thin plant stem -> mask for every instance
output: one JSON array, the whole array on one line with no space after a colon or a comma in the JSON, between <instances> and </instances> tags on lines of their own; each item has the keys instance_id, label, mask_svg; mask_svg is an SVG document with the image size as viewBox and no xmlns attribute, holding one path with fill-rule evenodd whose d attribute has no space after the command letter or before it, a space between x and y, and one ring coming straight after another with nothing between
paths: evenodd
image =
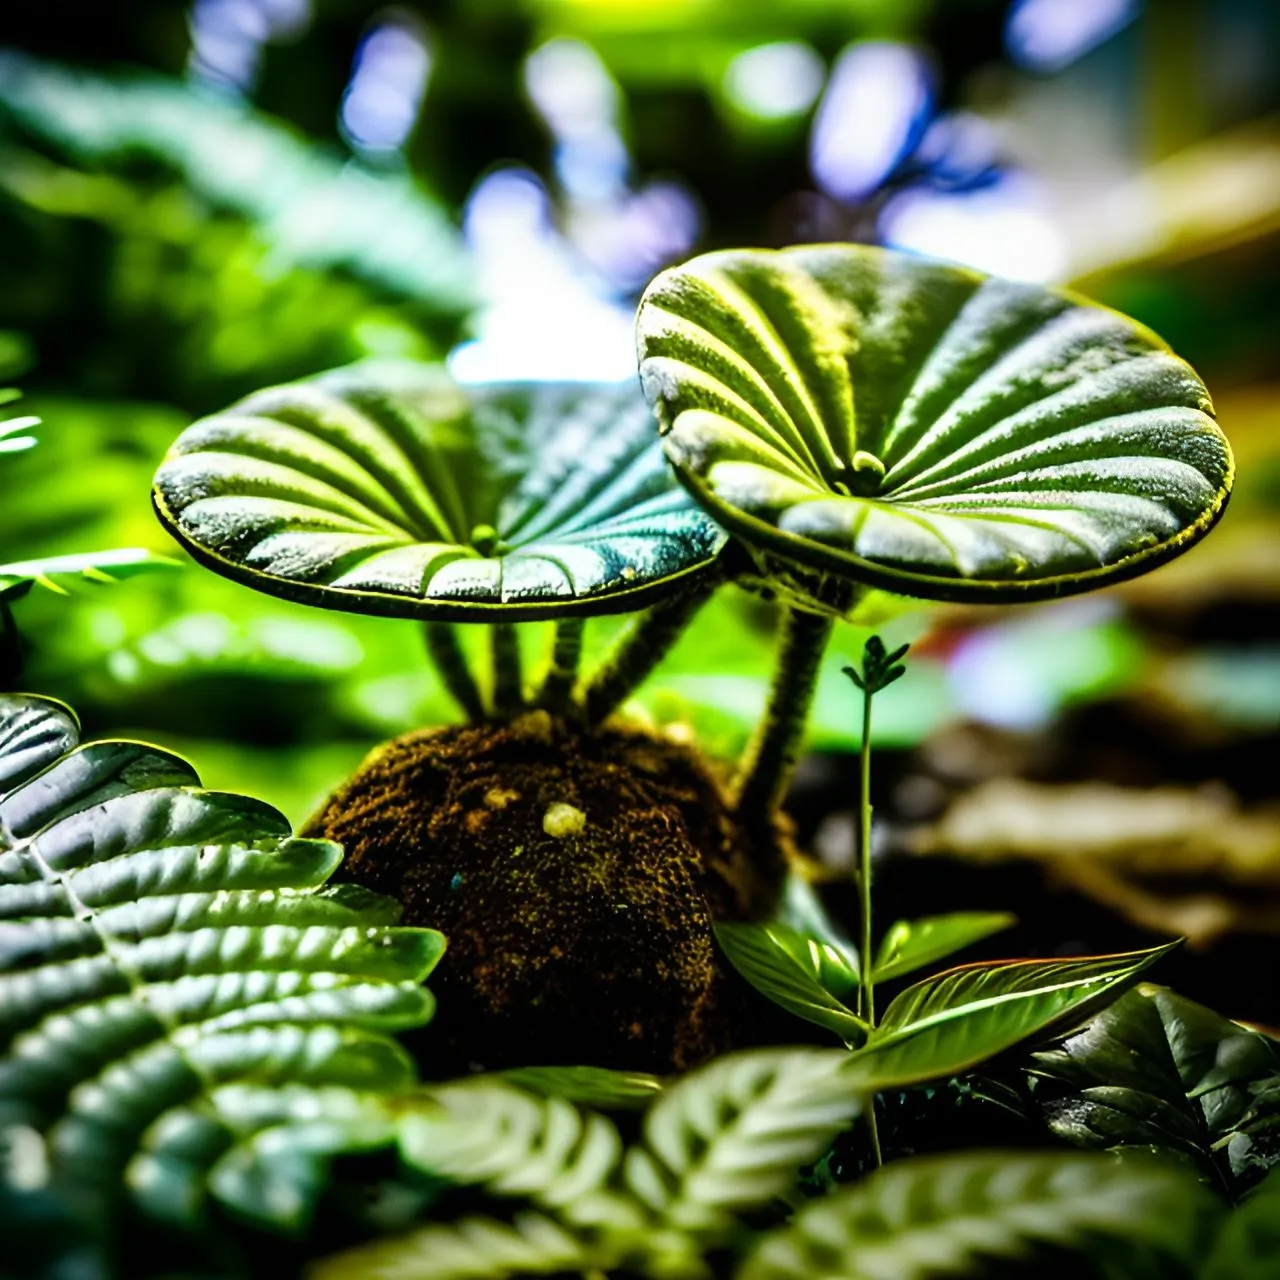
<instances>
[{"instance_id":1,"label":"thin plant stem","mask_svg":"<svg viewBox=\"0 0 1280 1280\"><path fill-rule=\"evenodd\" d=\"M860 766L859 837L857 881L859 908L859 977L857 1012L874 1029L876 1021L874 988L873 923L871 860L872 808L870 791L871 765L871 729L873 692L868 688L863 691L862 735L859 752ZM868 1131L876 1167L883 1165L875 1108L875 1095L868 1097L866 1113Z\"/></svg>"},{"instance_id":2,"label":"thin plant stem","mask_svg":"<svg viewBox=\"0 0 1280 1280\"><path fill-rule=\"evenodd\" d=\"M872 805L870 797L871 731L872 693L863 692L862 737L860 747L860 811L857 883L859 900L861 979L858 989L858 1014L871 1026L875 1026L875 1007L872 953L873 932L871 870Z\"/></svg>"},{"instance_id":3,"label":"thin plant stem","mask_svg":"<svg viewBox=\"0 0 1280 1280\"><path fill-rule=\"evenodd\" d=\"M676 643L697 611L711 595L721 580L716 573L706 573L684 591L651 608L630 625L605 661L588 682L582 696L583 715L589 725L598 725L617 709L643 682Z\"/></svg>"},{"instance_id":4,"label":"thin plant stem","mask_svg":"<svg viewBox=\"0 0 1280 1280\"><path fill-rule=\"evenodd\" d=\"M519 712L524 705L522 669L518 633L515 624L498 622L491 625L490 633L493 677L493 710L500 717L509 717Z\"/></svg>"},{"instance_id":5,"label":"thin plant stem","mask_svg":"<svg viewBox=\"0 0 1280 1280\"><path fill-rule=\"evenodd\" d=\"M536 700L538 706L556 715L562 714L567 710L577 678L582 652L585 624L581 617L560 619L556 624L550 665Z\"/></svg>"},{"instance_id":6,"label":"thin plant stem","mask_svg":"<svg viewBox=\"0 0 1280 1280\"><path fill-rule=\"evenodd\" d=\"M450 623L426 622L424 629L428 653L448 692L472 723L485 720L485 709L479 689L460 646L455 627Z\"/></svg>"},{"instance_id":7,"label":"thin plant stem","mask_svg":"<svg viewBox=\"0 0 1280 1280\"><path fill-rule=\"evenodd\" d=\"M781 648L764 715L746 751L737 781L735 808L741 818L754 821L776 812L784 799L800 750L821 663L833 626L833 618L791 607L785 616Z\"/></svg>"}]
</instances>

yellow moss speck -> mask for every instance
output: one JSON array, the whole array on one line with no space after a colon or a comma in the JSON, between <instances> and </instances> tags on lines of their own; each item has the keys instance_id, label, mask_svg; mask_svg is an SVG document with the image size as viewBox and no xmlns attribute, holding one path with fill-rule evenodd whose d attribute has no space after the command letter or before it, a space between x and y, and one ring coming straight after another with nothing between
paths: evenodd
<instances>
[{"instance_id":1,"label":"yellow moss speck","mask_svg":"<svg viewBox=\"0 0 1280 1280\"><path fill-rule=\"evenodd\" d=\"M543 831L554 838L565 838L579 834L584 830L586 823L586 816L583 811L567 803L555 802L548 806L543 816Z\"/></svg>"}]
</instances>

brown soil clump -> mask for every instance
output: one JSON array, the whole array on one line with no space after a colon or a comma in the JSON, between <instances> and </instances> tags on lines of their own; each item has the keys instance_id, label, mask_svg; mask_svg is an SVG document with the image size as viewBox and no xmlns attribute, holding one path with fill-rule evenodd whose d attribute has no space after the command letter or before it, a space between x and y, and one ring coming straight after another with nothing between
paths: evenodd
<instances>
[{"instance_id":1,"label":"brown soil clump","mask_svg":"<svg viewBox=\"0 0 1280 1280\"><path fill-rule=\"evenodd\" d=\"M536 711L508 725L433 729L398 738L377 749L309 824L306 833L341 841L347 853L340 875L404 903L403 923L439 928L448 938L448 951L430 981L440 1008L414 1045L426 1073L436 1075L538 1063L596 1065L662 1071L686 1067L725 1049L756 1040L774 1012L725 963L715 945L711 921L757 918L773 903L784 868L775 832L771 858L747 860L717 780L692 750L633 729L612 727L587 734Z\"/></svg>"}]
</instances>

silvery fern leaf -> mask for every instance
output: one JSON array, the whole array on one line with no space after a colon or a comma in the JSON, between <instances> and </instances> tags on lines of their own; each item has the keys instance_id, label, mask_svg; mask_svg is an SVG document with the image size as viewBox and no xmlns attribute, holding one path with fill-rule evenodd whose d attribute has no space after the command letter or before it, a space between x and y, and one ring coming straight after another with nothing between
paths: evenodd
<instances>
[{"instance_id":1,"label":"silvery fern leaf","mask_svg":"<svg viewBox=\"0 0 1280 1280\"><path fill-rule=\"evenodd\" d=\"M87 1206L94 1222L109 1222L111 1205L127 1194L147 1214L184 1225L195 1222L208 1195L240 1215L288 1230L306 1223L331 1153L389 1140L379 1098L413 1085L414 1065L392 1033L428 1022L434 1002L422 982L443 953L443 938L432 930L395 927L397 905L353 886L324 887L342 855L330 841L294 839L282 814L249 797L206 791L186 761L140 742L108 741L80 745L77 720L63 705L29 695L0 697L0 1142L26 1157L0 1169L0 1197L40 1188Z\"/></svg>"}]
</instances>

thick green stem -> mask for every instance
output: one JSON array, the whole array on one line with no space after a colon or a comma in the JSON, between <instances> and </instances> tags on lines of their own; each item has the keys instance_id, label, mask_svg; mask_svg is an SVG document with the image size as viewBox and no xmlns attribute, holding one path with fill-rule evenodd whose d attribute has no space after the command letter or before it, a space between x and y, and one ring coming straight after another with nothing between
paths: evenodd
<instances>
[{"instance_id":1,"label":"thick green stem","mask_svg":"<svg viewBox=\"0 0 1280 1280\"><path fill-rule=\"evenodd\" d=\"M589 682L582 696L583 713L588 724L595 725L605 721L647 677L678 640L696 612L711 595L720 581L719 575L707 573L683 592L653 607L639 617L622 636L610 655Z\"/></svg>"},{"instance_id":2,"label":"thick green stem","mask_svg":"<svg viewBox=\"0 0 1280 1280\"><path fill-rule=\"evenodd\" d=\"M482 697L460 646L455 629L451 623L427 622L425 626L425 637L429 655L447 690L471 722L480 722L486 717Z\"/></svg>"},{"instance_id":3,"label":"thick green stem","mask_svg":"<svg viewBox=\"0 0 1280 1280\"><path fill-rule=\"evenodd\" d=\"M537 697L537 705L556 715L562 715L568 708L576 681L582 652L585 623L582 618L567 618L557 621L550 666Z\"/></svg>"},{"instance_id":4,"label":"thick green stem","mask_svg":"<svg viewBox=\"0 0 1280 1280\"><path fill-rule=\"evenodd\" d=\"M741 819L758 820L776 812L783 800L798 757L822 659L834 624L828 616L792 608L786 614L779 657L765 712L746 751L736 787L736 809Z\"/></svg>"},{"instance_id":5,"label":"thick green stem","mask_svg":"<svg viewBox=\"0 0 1280 1280\"><path fill-rule=\"evenodd\" d=\"M493 690L493 708L498 717L509 717L518 713L524 707L523 684L518 633L514 623L496 623L491 626L490 634L492 650Z\"/></svg>"},{"instance_id":6,"label":"thick green stem","mask_svg":"<svg viewBox=\"0 0 1280 1280\"><path fill-rule=\"evenodd\" d=\"M860 977L857 1006L858 1014L874 1029L876 1022L874 982L872 881L871 864L872 807L870 790L872 745L871 732L873 695L870 686L863 693L862 733L859 752L860 768L859 830L857 883L859 906L859 962ZM875 1095L868 1099L866 1115L869 1135L876 1167L883 1164L875 1111Z\"/></svg>"}]
</instances>

